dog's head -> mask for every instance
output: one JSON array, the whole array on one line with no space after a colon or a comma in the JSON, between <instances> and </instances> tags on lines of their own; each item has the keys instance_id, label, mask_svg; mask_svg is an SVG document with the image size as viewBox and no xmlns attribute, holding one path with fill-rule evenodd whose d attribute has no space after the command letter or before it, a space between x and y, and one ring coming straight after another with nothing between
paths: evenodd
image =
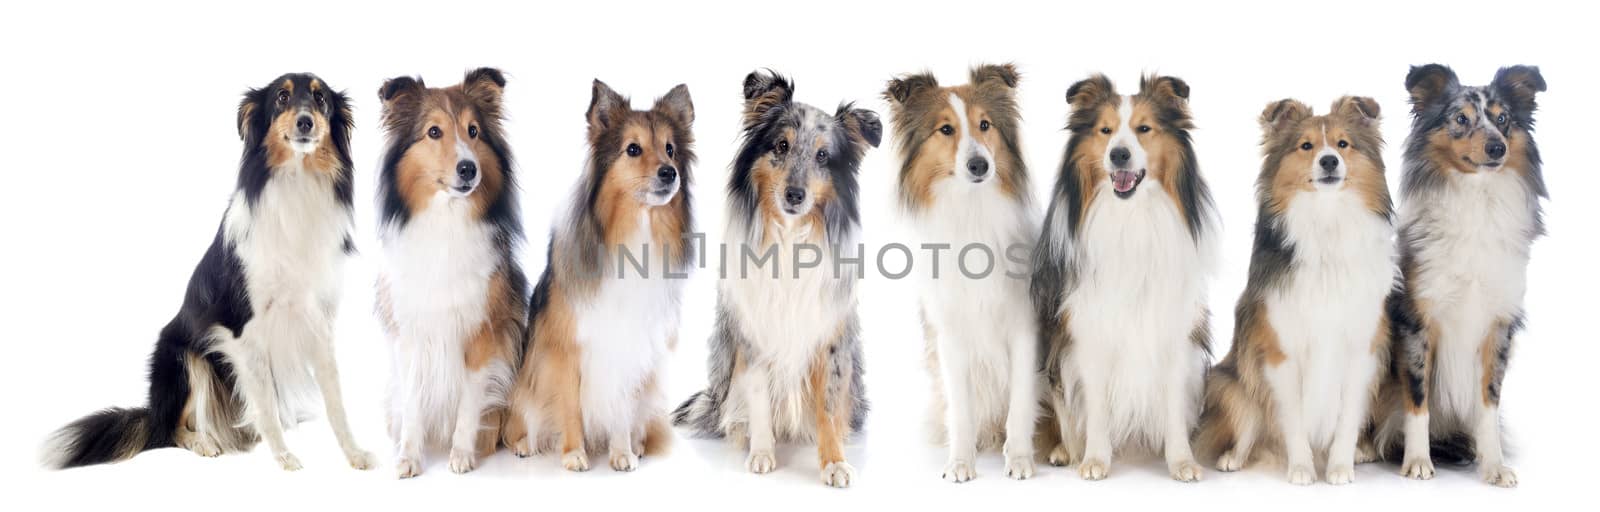
<instances>
[{"instance_id":1,"label":"dog's head","mask_svg":"<svg viewBox=\"0 0 1600 512\"><path fill-rule=\"evenodd\" d=\"M1189 86L1177 77L1145 76L1136 95L1119 95L1111 81L1101 74L1073 84L1067 92L1067 100L1072 108L1068 126L1075 143L1070 158L1086 172L1090 190L1098 189L1102 183L1107 184L1118 198L1128 199L1138 193L1141 185L1147 179L1154 179L1170 186L1193 168L1188 130L1193 127L1187 106Z\"/></svg>"},{"instance_id":2,"label":"dog's head","mask_svg":"<svg viewBox=\"0 0 1600 512\"><path fill-rule=\"evenodd\" d=\"M913 212L926 207L932 202L935 189L946 182L974 187L999 186L1015 198L1026 189L1026 176L1017 132L1020 118L1014 93L1019 77L1013 65L981 65L972 69L969 84L941 88L934 77L928 73L905 75L890 81L883 95L889 102L902 163L899 178L902 205Z\"/></svg>"},{"instance_id":3,"label":"dog's head","mask_svg":"<svg viewBox=\"0 0 1600 512\"><path fill-rule=\"evenodd\" d=\"M388 143L380 182L385 218L405 219L436 201L463 200L471 202L479 215L510 214L511 206L504 196L510 189L510 152L501 134L503 75L497 69L481 68L467 73L462 83L443 88L427 88L420 78L400 77L385 81L379 91Z\"/></svg>"},{"instance_id":4,"label":"dog's head","mask_svg":"<svg viewBox=\"0 0 1600 512\"><path fill-rule=\"evenodd\" d=\"M1412 66L1404 84L1410 95L1414 119L1412 137L1425 143L1425 157L1440 167L1462 173L1475 173L1510 168L1528 172L1537 158L1530 136L1534 122L1533 115L1537 107L1535 96L1547 88L1538 68L1531 66L1514 66L1500 69L1489 86L1462 86L1453 70L1443 65Z\"/></svg>"},{"instance_id":5,"label":"dog's head","mask_svg":"<svg viewBox=\"0 0 1600 512\"><path fill-rule=\"evenodd\" d=\"M730 183L730 191L750 215L758 215L781 225L795 226L810 222L815 229L832 231L840 222L857 222L856 175L860 161L869 147L879 146L883 129L876 113L844 103L832 115L806 104L792 101L793 87L788 79L770 72L753 72L746 77L744 84L743 138Z\"/></svg>"},{"instance_id":6,"label":"dog's head","mask_svg":"<svg viewBox=\"0 0 1600 512\"><path fill-rule=\"evenodd\" d=\"M589 201L601 212L631 211L666 205L677 197L690 178L689 168L693 159L691 127L695 111L687 87L679 84L656 101L649 111L633 110L628 100L597 79L592 86L592 98L586 114L590 149Z\"/></svg>"},{"instance_id":7,"label":"dog's head","mask_svg":"<svg viewBox=\"0 0 1600 512\"><path fill-rule=\"evenodd\" d=\"M353 123L346 95L333 89L317 76L308 72L282 75L262 88L251 89L245 93L238 110L237 125L240 136L245 142L246 159L260 155L267 167L273 169L295 165L314 172L337 174L349 168L349 140Z\"/></svg>"},{"instance_id":8,"label":"dog's head","mask_svg":"<svg viewBox=\"0 0 1600 512\"><path fill-rule=\"evenodd\" d=\"M1315 116L1310 106L1290 98L1268 104L1259 117L1263 133L1262 146L1265 159L1258 183L1258 194L1264 206L1275 213L1281 213L1298 194L1319 193L1329 194L1349 192L1362 195L1375 212L1387 215L1390 206L1381 155L1380 110L1377 101L1366 97L1344 97L1334 102L1328 114Z\"/></svg>"}]
</instances>

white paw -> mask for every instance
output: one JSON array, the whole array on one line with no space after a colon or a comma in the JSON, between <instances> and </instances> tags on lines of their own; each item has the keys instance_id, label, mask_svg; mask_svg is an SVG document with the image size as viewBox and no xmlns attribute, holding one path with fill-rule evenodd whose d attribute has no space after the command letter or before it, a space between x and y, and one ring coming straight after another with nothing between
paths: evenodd
<instances>
[{"instance_id":1,"label":"white paw","mask_svg":"<svg viewBox=\"0 0 1600 512\"><path fill-rule=\"evenodd\" d=\"M1480 475L1485 482L1503 488L1512 488L1518 485L1517 477L1515 473L1511 468L1501 465L1489 465L1480 469Z\"/></svg>"},{"instance_id":2,"label":"white paw","mask_svg":"<svg viewBox=\"0 0 1600 512\"><path fill-rule=\"evenodd\" d=\"M449 469L456 474L462 474L470 472L476 468L476 457L472 450L461 450L457 449L451 451L449 459Z\"/></svg>"},{"instance_id":3,"label":"white paw","mask_svg":"<svg viewBox=\"0 0 1600 512\"><path fill-rule=\"evenodd\" d=\"M194 434L187 442L183 443L185 448L203 457L216 457L221 455L222 451L219 445L215 441L210 439L206 436L198 434Z\"/></svg>"},{"instance_id":4,"label":"white paw","mask_svg":"<svg viewBox=\"0 0 1600 512\"><path fill-rule=\"evenodd\" d=\"M639 462L639 458L632 453L622 452L612 452L610 455L610 466L613 470L621 472L630 472L635 470L638 466Z\"/></svg>"},{"instance_id":5,"label":"white paw","mask_svg":"<svg viewBox=\"0 0 1600 512\"><path fill-rule=\"evenodd\" d=\"M1023 480L1033 477L1035 473L1035 463L1032 455L1020 456L1008 457L1006 465L1006 475L1012 479Z\"/></svg>"},{"instance_id":6,"label":"white paw","mask_svg":"<svg viewBox=\"0 0 1600 512\"><path fill-rule=\"evenodd\" d=\"M1433 478L1435 474L1435 467L1433 461L1428 457L1423 457L1409 458L1404 461L1401 468L1401 474L1407 478L1419 480L1428 480Z\"/></svg>"},{"instance_id":7,"label":"white paw","mask_svg":"<svg viewBox=\"0 0 1600 512\"><path fill-rule=\"evenodd\" d=\"M1072 465L1076 462L1070 451L1065 444L1057 444L1048 456L1048 461L1052 466L1062 467Z\"/></svg>"},{"instance_id":8,"label":"white paw","mask_svg":"<svg viewBox=\"0 0 1600 512\"><path fill-rule=\"evenodd\" d=\"M346 457L349 464L352 468L359 470L366 470L371 469L374 465L374 456L370 453L358 448L346 453Z\"/></svg>"},{"instance_id":9,"label":"white paw","mask_svg":"<svg viewBox=\"0 0 1600 512\"><path fill-rule=\"evenodd\" d=\"M1078 471L1081 478L1085 480L1097 481L1102 480L1108 476L1109 472L1109 464L1101 459L1095 458L1087 458L1078 465Z\"/></svg>"},{"instance_id":10,"label":"white paw","mask_svg":"<svg viewBox=\"0 0 1600 512\"><path fill-rule=\"evenodd\" d=\"M1287 475L1288 482L1295 485L1310 485L1316 481L1314 470L1310 465L1292 465L1288 468Z\"/></svg>"},{"instance_id":11,"label":"white paw","mask_svg":"<svg viewBox=\"0 0 1600 512\"><path fill-rule=\"evenodd\" d=\"M1355 475L1355 470L1353 465L1342 464L1338 465L1331 465L1326 469L1325 480L1332 485L1344 485L1353 483Z\"/></svg>"},{"instance_id":12,"label":"white paw","mask_svg":"<svg viewBox=\"0 0 1600 512\"><path fill-rule=\"evenodd\" d=\"M1356 451L1355 460L1355 464L1362 464L1374 462L1378 461L1378 456L1373 446L1363 442L1359 444Z\"/></svg>"},{"instance_id":13,"label":"white paw","mask_svg":"<svg viewBox=\"0 0 1600 512\"><path fill-rule=\"evenodd\" d=\"M283 452L275 455L276 460L282 469L286 471L299 471L303 466L296 456L289 452Z\"/></svg>"},{"instance_id":14,"label":"white paw","mask_svg":"<svg viewBox=\"0 0 1600 512\"><path fill-rule=\"evenodd\" d=\"M824 484L836 488L849 488L854 478L854 469L846 462L840 461L838 462L829 463L821 469L821 478Z\"/></svg>"},{"instance_id":15,"label":"white paw","mask_svg":"<svg viewBox=\"0 0 1600 512\"><path fill-rule=\"evenodd\" d=\"M1238 455L1236 451L1230 449L1222 454L1217 460L1216 469L1225 472L1233 472L1241 470L1245 464L1245 457Z\"/></svg>"},{"instance_id":16,"label":"white paw","mask_svg":"<svg viewBox=\"0 0 1600 512\"><path fill-rule=\"evenodd\" d=\"M977 474L971 462L967 460L957 459L953 459L948 461L941 478L947 481L955 483L963 483L976 478Z\"/></svg>"},{"instance_id":17,"label":"white paw","mask_svg":"<svg viewBox=\"0 0 1600 512\"><path fill-rule=\"evenodd\" d=\"M766 450L750 451L745 464L749 472L756 474L765 474L771 472L776 468L776 461L773 452Z\"/></svg>"},{"instance_id":18,"label":"white paw","mask_svg":"<svg viewBox=\"0 0 1600 512\"><path fill-rule=\"evenodd\" d=\"M1185 460L1169 465L1169 473L1173 479L1182 482L1197 482L1201 480L1203 475L1203 471L1200 465L1196 462L1192 460Z\"/></svg>"},{"instance_id":19,"label":"white paw","mask_svg":"<svg viewBox=\"0 0 1600 512\"><path fill-rule=\"evenodd\" d=\"M422 474L422 466L419 460L411 457L401 456L396 463L396 470L398 478L403 479L413 478Z\"/></svg>"},{"instance_id":20,"label":"white paw","mask_svg":"<svg viewBox=\"0 0 1600 512\"><path fill-rule=\"evenodd\" d=\"M574 451L563 454L561 461L564 468L570 471L579 472L589 471L590 467L587 455L582 451Z\"/></svg>"}]
</instances>

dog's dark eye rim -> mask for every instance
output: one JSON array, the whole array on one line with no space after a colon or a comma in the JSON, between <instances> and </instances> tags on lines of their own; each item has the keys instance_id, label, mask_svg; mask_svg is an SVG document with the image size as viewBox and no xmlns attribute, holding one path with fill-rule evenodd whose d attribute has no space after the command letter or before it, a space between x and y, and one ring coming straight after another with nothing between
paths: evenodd
<instances>
[{"instance_id":1,"label":"dog's dark eye rim","mask_svg":"<svg viewBox=\"0 0 1600 512\"><path fill-rule=\"evenodd\" d=\"M952 125L946 124L940 127L939 130L940 133L947 136L953 135L955 131Z\"/></svg>"},{"instance_id":2,"label":"dog's dark eye rim","mask_svg":"<svg viewBox=\"0 0 1600 512\"><path fill-rule=\"evenodd\" d=\"M428 137L432 139L440 139L443 134L441 129L437 126L431 126L427 131Z\"/></svg>"},{"instance_id":3,"label":"dog's dark eye rim","mask_svg":"<svg viewBox=\"0 0 1600 512\"><path fill-rule=\"evenodd\" d=\"M314 98L316 105L320 108L326 106L326 101L325 97L323 93L319 91L314 94Z\"/></svg>"},{"instance_id":4,"label":"dog's dark eye rim","mask_svg":"<svg viewBox=\"0 0 1600 512\"><path fill-rule=\"evenodd\" d=\"M675 156L675 146L671 143L666 143L665 146L665 150L668 157L670 158Z\"/></svg>"},{"instance_id":5,"label":"dog's dark eye rim","mask_svg":"<svg viewBox=\"0 0 1600 512\"><path fill-rule=\"evenodd\" d=\"M1139 133L1148 133L1153 129L1148 125L1141 125L1136 128Z\"/></svg>"},{"instance_id":6,"label":"dog's dark eye rim","mask_svg":"<svg viewBox=\"0 0 1600 512\"><path fill-rule=\"evenodd\" d=\"M642 148L636 143L630 143L625 150L626 154L631 157L639 157L642 153Z\"/></svg>"},{"instance_id":7,"label":"dog's dark eye rim","mask_svg":"<svg viewBox=\"0 0 1600 512\"><path fill-rule=\"evenodd\" d=\"M1109 127L1103 127L1098 131L1102 134L1104 134L1108 135L1112 133L1112 129Z\"/></svg>"},{"instance_id":8,"label":"dog's dark eye rim","mask_svg":"<svg viewBox=\"0 0 1600 512\"><path fill-rule=\"evenodd\" d=\"M988 120L980 121L979 127L980 131L987 131L991 128L991 124Z\"/></svg>"},{"instance_id":9,"label":"dog's dark eye rim","mask_svg":"<svg viewBox=\"0 0 1600 512\"><path fill-rule=\"evenodd\" d=\"M479 132L478 127L474 125L469 125L468 132L469 138L476 139Z\"/></svg>"},{"instance_id":10,"label":"dog's dark eye rim","mask_svg":"<svg viewBox=\"0 0 1600 512\"><path fill-rule=\"evenodd\" d=\"M288 90L284 89L280 89L277 96L277 102L281 103L285 103L290 99L290 94Z\"/></svg>"},{"instance_id":11,"label":"dog's dark eye rim","mask_svg":"<svg viewBox=\"0 0 1600 512\"><path fill-rule=\"evenodd\" d=\"M1345 140L1339 140L1337 144L1339 148L1347 148L1351 145Z\"/></svg>"},{"instance_id":12,"label":"dog's dark eye rim","mask_svg":"<svg viewBox=\"0 0 1600 512\"><path fill-rule=\"evenodd\" d=\"M1304 142L1300 145L1300 149L1308 151L1313 149L1314 145L1312 143L1308 142Z\"/></svg>"},{"instance_id":13,"label":"dog's dark eye rim","mask_svg":"<svg viewBox=\"0 0 1600 512\"><path fill-rule=\"evenodd\" d=\"M775 144L774 149L775 153L780 156L785 155L788 151L790 146L788 140L780 140Z\"/></svg>"},{"instance_id":14,"label":"dog's dark eye rim","mask_svg":"<svg viewBox=\"0 0 1600 512\"><path fill-rule=\"evenodd\" d=\"M1463 114L1458 114L1456 121L1457 124L1464 125L1468 124L1469 120L1468 117Z\"/></svg>"},{"instance_id":15,"label":"dog's dark eye rim","mask_svg":"<svg viewBox=\"0 0 1600 512\"><path fill-rule=\"evenodd\" d=\"M825 149L819 149L816 154L816 159L820 162L824 162L828 160L829 156L829 152Z\"/></svg>"}]
</instances>

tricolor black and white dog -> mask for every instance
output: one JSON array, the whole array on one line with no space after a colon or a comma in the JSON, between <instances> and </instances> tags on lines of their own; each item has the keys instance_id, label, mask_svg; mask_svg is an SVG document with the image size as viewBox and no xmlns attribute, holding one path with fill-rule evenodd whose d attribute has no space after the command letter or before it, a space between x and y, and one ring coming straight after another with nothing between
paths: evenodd
<instances>
[{"instance_id":1,"label":"tricolor black and white dog","mask_svg":"<svg viewBox=\"0 0 1600 512\"><path fill-rule=\"evenodd\" d=\"M352 122L346 97L312 74L287 74L245 94L238 111L238 131L245 143L236 189L213 241L192 275L178 314L163 328L149 363L150 388L146 407L112 408L87 416L57 431L44 447L44 465L61 468L120 461L149 449L180 446L207 457L247 450L263 437L281 468L294 471L302 466L285 444L283 430L312 415L318 387L328 419L351 467L364 470L372 465L372 456L357 446L347 426L332 344L344 260L352 253L352 170L349 147Z\"/></svg>"},{"instance_id":2,"label":"tricolor black and white dog","mask_svg":"<svg viewBox=\"0 0 1600 512\"><path fill-rule=\"evenodd\" d=\"M1501 385L1515 335L1523 325L1526 273L1532 242L1543 233L1540 200L1546 196L1539 152L1532 137L1537 94L1547 89L1538 67L1514 66L1500 69L1489 86L1463 86L1449 67L1433 64L1411 68L1405 82L1412 101L1413 126L1404 151L1399 237L1404 292L1391 298L1394 337L1391 373L1383 391L1376 433L1379 451L1389 459L1401 451L1402 474L1422 480L1434 476L1434 459L1464 462L1476 459L1482 479L1507 488L1517 484L1516 474L1505 465L1498 409Z\"/></svg>"}]
</instances>

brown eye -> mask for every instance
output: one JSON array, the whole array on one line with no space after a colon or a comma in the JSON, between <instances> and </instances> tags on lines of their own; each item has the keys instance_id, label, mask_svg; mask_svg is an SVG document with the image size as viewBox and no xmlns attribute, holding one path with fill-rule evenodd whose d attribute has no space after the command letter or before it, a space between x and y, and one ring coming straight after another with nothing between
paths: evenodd
<instances>
[{"instance_id":1,"label":"brown eye","mask_svg":"<svg viewBox=\"0 0 1600 512\"><path fill-rule=\"evenodd\" d=\"M290 93L286 90L279 90L277 97L277 103L282 104L287 103L290 97Z\"/></svg>"},{"instance_id":2,"label":"brown eye","mask_svg":"<svg viewBox=\"0 0 1600 512\"><path fill-rule=\"evenodd\" d=\"M955 130L952 126L947 124L940 127L939 130L940 133L947 136L953 135Z\"/></svg>"},{"instance_id":3,"label":"brown eye","mask_svg":"<svg viewBox=\"0 0 1600 512\"><path fill-rule=\"evenodd\" d=\"M429 138L434 139L440 139L442 136L442 131L438 126L433 126L428 129L427 134Z\"/></svg>"},{"instance_id":4,"label":"brown eye","mask_svg":"<svg viewBox=\"0 0 1600 512\"><path fill-rule=\"evenodd\" d=\"M988 131L991 126L990 122L986 120L982 120L979 125L980 131Z\"/></svg>"},{"instance_id":5,"label":"brown eye","mask_svg":"<svg viewBox=\"0 0 1600 512\"><path fill-rule=\"evenodd\" d=\"M1349 143L1345 140L1341 140L1337 143L1339 148L1347 148L1349 147Z\"/></svg>"},{"instance_id":6,"label":"brown eye","mask_svg":"<svg viewBox=\"0 0 1600 512\"><path fill-rule=\"evenodd\" d=\"M673 144L669 143L665 145L665 150L669 158L674 158L675 152L675 148Z\"/></svg>"},{"instance_id":7,"label":"brown eye","mask_svg":"<svg viewBox=\"0 0 1600 512\"><path fill-rule=\"evenodd\" d=\"M1103 127L1100 129L1100 133L1108 135L1112 133L1112 129L1108 127Z\"/></svg>"},{"instance_id":8,"label":"brown eye","mask_svg":"<svg viewBox=\"0 0 1600 512\"><path fill-rule=\"evenodd\" d=\"M318 91L314 96L315 102L318 108L323 108L326 104L326 100L324 94Z\"/></svg>"},{"instance_id":9,"label":"brown eye","mask_svg":"<svg viewBox=\"0 0 1600 512\"><path fill-rule=\"evenodd\" d=\"M825 149L819 149L815 157L818 162L826 162L829 157L829 152Z\"/></svg>"},{"instance_id":10,"label":"brown eye","mask_svg":"<svg viewBox=\"0 0 1600 512\"><path fill-rule=\"evenodd\" d=\"M780 140L775 146L774 150L777 155L782 156L786 154L789 150L789 143L785 140Z\"/></svg>"},{"instance_id":11,"label":"brown eye","mask_svg":"<svg viewBox=\"0 0 1600 512\"><path fill-rule=\"evenodd\" d=\"M629 144L626 149L626 154L630 157L639 157L642 153L642 148L637 144Z\"/></svg>"},{"instance_id":12,"label":"brown eye","mask_svg":"<svg viewBox=\"0 0 1600 512\"><path fill-rule=\"evenodd\" d=\"M1136 128L1139 133L1148 133L1153 129L1147 125L1141 125Z\"/></svg>"},{"instance_id":13,"label":"brown eye","mask_svg":"<svg viewBox=\"0 0 1600 512\"><path fill-rule=\"evenodd\" d=\"M478 128L474 125L468 127L468 132L469 138L475 139L479 132Z\"/></svg>"},{"instance_id":14,"label":"brown eye","mask_svg":"<svg viewBox=\"0 0 1600 512\"><path fill-rule=\"evenodd\" d=\"M1308 142L1305 142L1300 145L1300 149L1308 151L1313 149L1314 147L1312 143Z\"/></svg>"}]
</instances>

